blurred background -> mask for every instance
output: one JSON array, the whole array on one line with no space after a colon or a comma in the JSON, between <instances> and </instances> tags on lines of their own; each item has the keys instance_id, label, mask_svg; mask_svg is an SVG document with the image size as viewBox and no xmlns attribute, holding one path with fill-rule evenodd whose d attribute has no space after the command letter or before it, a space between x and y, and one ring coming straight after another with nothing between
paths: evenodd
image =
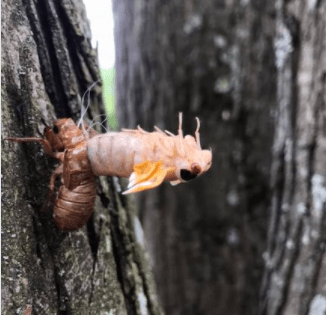
<instances>
[{"instance_id":1,"label":"blurred background","mask_svg":"<svg viewBox=\"0 0 326 315\"><path fill-rule=\"evenodd\" d=\"M115 70L114 66L115 60L115 56L114 35L113 30L114 24L112 8L112 3L110 0L104 1L106 0L99 1L85 0L84 3L86 7L87 14L90 24L92 35L92 46L97 49L101 75L103 82L103 93L104 101L108 118L108 123L111 129L113 130L117 129L118 125L115 113L114 93L115 91L114 85L115 79Z\"/></svg>"}]
</instances>

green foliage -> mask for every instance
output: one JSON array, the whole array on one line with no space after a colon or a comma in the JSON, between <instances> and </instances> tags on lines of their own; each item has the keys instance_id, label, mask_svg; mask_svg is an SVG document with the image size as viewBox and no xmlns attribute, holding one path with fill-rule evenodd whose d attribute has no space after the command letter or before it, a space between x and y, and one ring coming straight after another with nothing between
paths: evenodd
<instances>
[{"instance_id":1,"label":"green foliage","mask_svg":"<svg viewBox=\"0 0 326 315\"><path fill-rule=\"evenodd\" d=\"M101 75L103 82L103 92L104 100L107 116L109 126L111 130L117 130L118 126L118 123L115 111L115 104L114 100L115 90L115 71L114 67L109 69L101 69Z\"/></svg>"}]
</instances>

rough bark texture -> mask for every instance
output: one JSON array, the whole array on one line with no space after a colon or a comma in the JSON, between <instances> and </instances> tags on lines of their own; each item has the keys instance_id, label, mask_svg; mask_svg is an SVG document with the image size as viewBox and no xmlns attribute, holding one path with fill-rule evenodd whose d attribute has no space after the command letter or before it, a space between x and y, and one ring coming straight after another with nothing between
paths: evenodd
<instances>
[{"instance_id":1,"label":"rough bark texture","mask_svg":"<svg viewBox=\"0 0 326 315\"><path fill-rule=\"evenodd\" d=\"M54 162L44 154L39 144L17 144L2 140L2 231L2 301L1 306L2 314L22 314L31 311L35 314L161 314L156 299L150 272L143 252L142 231L138 220L134 214L134 207L130 200L119 196L120 186L117 180L102 178L98 179L98 193L94 214L86 226L77 231L66 233L59 231L54 225L50 211L44 213L40 211L47 195L49 178L54 168ZM22 0L4 0L1 7L2 65L2 139L9 136L41 136L45 124L51 126L54 119L62 117L80 118L81 97L89 86L100 78L96 53L91 47L89 27L82 2L77 0L46 1ZM103 112L100 82L91 92L91 107L88 111L88 120Z\"/></svg>"},{"instance_id":2,"label":"rough bark texture","mask_svg":"<svg viewBox=\"0 0 326 315\"><path fill-rule=\"evenodd\" d=\"M275 50L278 75L276 132L273 149L272 186L272 213L266 257L266 272L262 288L261 314L276 315L286 314L321 315L326 313L326 257L325 253L326 243L326 1L289 1L277 0L277 12Z\"/></svg>"},{"instance_id":3,"label":"rough bark texture","mask_svg":"<svg viewBox=\"0 0 326 315\"><path fill-rule=\"evenodd\" d=\"M167 314L220 314L253 314L257 311L259 287L264 265L262 255L266 247L266 236L269 201L270 166L272 158L273 118L276 90L276 70L274 62L273 41L275 26L274 1L185 1L148 1L114 0L116 34L116 95L121 126L131 128L139 124L147 130L152 130L154 124L161 128L176 132L178 111L184 112L184 130L186 134L193 134L195 127L195 115L201 119L202 148L211 147L213 152L213 165L210 172L188 184L171 187L166 183L154 191L140 193L140 211L160 297Z\"/></svg>"}]
</instances>

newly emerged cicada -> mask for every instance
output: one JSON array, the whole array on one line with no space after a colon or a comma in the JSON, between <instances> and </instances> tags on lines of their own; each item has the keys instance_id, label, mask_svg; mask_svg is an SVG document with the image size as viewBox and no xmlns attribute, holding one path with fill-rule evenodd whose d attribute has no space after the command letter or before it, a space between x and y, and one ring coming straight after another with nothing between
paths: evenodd
<instances>
[{"instance_id":1,"label":"newly emerged cicada","mask_svg":"<svg viewBox=\"0 0 326 315\"><path fill-rule=\"evenodd\" d=\"M93 172L97 176L102 175L124 177L129 178L128 190L123 193L124 194L137 192L152 189L160 185L164 181L170 181L172 185L176 185L182 182L186 182L204 173L210 169L212 161L212 154L210 150L202 150L200 143L200 135L199 133L200 123L197 117L197 128L195 132L195 137L189 135L183 136L182 125L182 112L179 115L179 122L178 135L175 135L168 131L164 132L155 126L155 132L146 132L140 126L135 130L122 129L122 132L111 132L104 134L100 134L89 140L87 144L88 150L88 154Z\"/></svg>"}]
</instances>

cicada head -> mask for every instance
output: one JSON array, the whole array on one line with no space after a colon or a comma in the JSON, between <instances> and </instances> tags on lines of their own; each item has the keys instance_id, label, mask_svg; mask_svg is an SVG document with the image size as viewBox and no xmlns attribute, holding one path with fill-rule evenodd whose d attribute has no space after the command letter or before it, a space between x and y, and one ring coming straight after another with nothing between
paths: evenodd
<instances>
[{"instance_id":1,"label":"cicada head","mask_svg":"<svg viewBox=\"0 0 326 315\"><path fill-rule=\"evenodd\" d=\"M178 149L178 153L177 162L175 165L175 176L179 179L171 181L172 186L180 183L189 181L197 177L206 172L210 169L212 162L212 154L211 150L202 150L200 143L200 137L199 133L200 123L197 117L197 128L195 132L195 137L187 134L183 139L182 128L181 130L182 122L182 116L180 113L179 120Z\"/></svg>"},{"instance_id":2,"label":"cicada head","mask_svg":"<svg viewBox=\"0 0 326 315\"><path fill-rule=\"evenodd\" d=\"M54 151L60 151L65 148L74 147L78 143L84 139L82 132L76 125L71 118L62 118L54 121L53 128L47 127L44 131L44 135L46 139L50 142L51 146Z\"/></svg>"},{"instance_id":3,"label":"cicada head","mask_svg":"<svg viewBox=\"0 0 326 315\"><path fill-rule=\"evenodd\" d=\"M187 150L193 153L187 157L183 158L179 158L175 166L175 176L179 179L171 181L171 185L176 185L183 182L187 182L201 175L209 170L211 166L212 162L212 152L209 150L195 150L198 152L194 152L194 150Z\"/></svg>"}]
</instances>

